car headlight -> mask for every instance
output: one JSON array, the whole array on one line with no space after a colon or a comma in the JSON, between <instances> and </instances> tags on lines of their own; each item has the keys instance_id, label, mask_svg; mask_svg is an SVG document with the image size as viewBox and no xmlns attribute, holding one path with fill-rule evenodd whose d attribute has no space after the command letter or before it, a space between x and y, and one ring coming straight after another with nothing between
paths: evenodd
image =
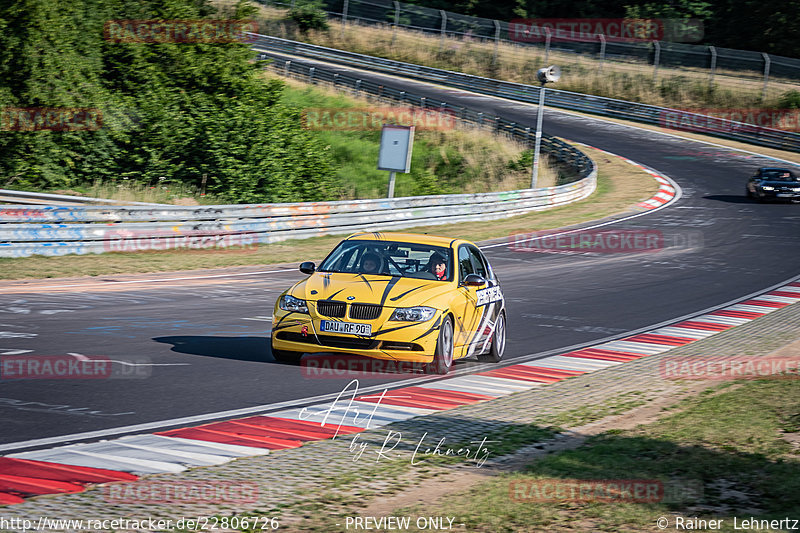
<instances>
[{"instance_id":1,"label":"car headlight","mask_svg":"<svg viewBox=\"0 0 800 533\"><path fill-rule=\"evenodd\" d=\"M400 308L396 308L389 320L394 321L398 321L421 322L429 320L435 315L436 309L428 307L416 306L418 307Z\"/></svg>"},{"instance_id":2,"label":"car headlight","mask_svg":"<svg viewBox=\"0 0 800 533\"><path fill-rule=\"evenodd\" d=\"M800 187L796 187L798 188L793 188L792 191L795 192L800 192Z\"/></svg>"},{"instance_id":3,"label":"car headlight","mask_svg":"<svg viewBox=\"0 0 800 533\"><path fill-rule=\"evenodd\" d=\"M762 190L766 190L769 191L774 190L774 187L770 186L762 186Z\"/></svg>"},{"instance_id":4,"label":"car headlight","mask_svg":"<svg viewBox=\"0 0 800 533\"><path fill-rule=\"evenodd\" d=\"M292 312L304 313L308 314L308 308L305 300L299 299L287 294L282 296L279 301L279 306L281 310Z\"/></svg>"}]
</instances>

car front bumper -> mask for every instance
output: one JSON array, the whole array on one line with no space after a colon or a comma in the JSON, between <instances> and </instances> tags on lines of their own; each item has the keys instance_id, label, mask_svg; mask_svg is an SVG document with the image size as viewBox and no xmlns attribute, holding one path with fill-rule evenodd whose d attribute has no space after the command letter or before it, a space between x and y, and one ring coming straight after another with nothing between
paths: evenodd
<instances>
[{"instance_id":1,"label":"car front bumper","mask_svg":"<svg viewBox=\"0 0 800 533\"><path fill-rule=\"evenodd\" d=\"M279 350L308 353L330 353L355 354L378 359L425 363L432 362L438 337L441 312L437 313L432 319L424 322L409 322L380 320L359 320L354 322L370 324L373 333L370 337L356 335L322 332L320 326L322 320L332 320L327 318L276 309L273 314L272 347Z\"/></svg>"}]
</instances>

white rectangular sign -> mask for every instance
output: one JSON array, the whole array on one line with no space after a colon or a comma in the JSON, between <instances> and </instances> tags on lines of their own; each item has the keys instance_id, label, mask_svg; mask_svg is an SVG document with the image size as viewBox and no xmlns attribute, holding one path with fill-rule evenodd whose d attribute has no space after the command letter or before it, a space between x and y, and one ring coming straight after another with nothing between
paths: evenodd
<instances>
[{"instance_id":1,"label":"white rectangular sign","mask_svg":"<svg viewBox=\"0 0 800 533\"><path fill-rule=\"evenodd\" d=\"M381 141L379 153L378 170L385 170L406 173L410 171L411 156L412 152L414 130L414 126L383 125L381 135Z\"/></svg>"}]
</instances>

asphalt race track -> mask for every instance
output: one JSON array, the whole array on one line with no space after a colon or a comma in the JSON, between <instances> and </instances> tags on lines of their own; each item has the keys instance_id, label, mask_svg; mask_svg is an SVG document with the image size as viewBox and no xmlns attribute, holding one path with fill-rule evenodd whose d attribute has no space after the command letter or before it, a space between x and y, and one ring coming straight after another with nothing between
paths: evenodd
<instances>
[{"instance_id":1,"label":"asphalt race track","mask_svg":"<svg viewBox=\"0 0 800 533\"><path fill-rule=\"evenodd\" d=\"M23 448L12 443L79 433L117 428L239 409L268 412L269 405L339 392L350 379L311 379L299 368L275 363L269 352L270 317L277 294L303 275L294 269L264 268L259 273L194 281L181 280L125 285L99 279L94 290L73 293L67 288L38 293L0 294L0 354L104 356L117 361L112 379L0 381L0 449L4 453ZM502 282L509 309L506 361L612 336L713 307L797 276L800 262L800 205L750 202L743 196L745 180L757 166L788 165L768 158L548 109L544 119L544 131L622 155L666 174L680 185L683 197L669 207L615 224L616 229L661 230L669 247L654 253L622 254L556 254L516 252L503 245L484 248ZM360 71L361 77L508 118L535 129L535 107ZM414 378L407 374L379 379L361 379L362 387ZM181 425L174 421L158 425L162 428ZM460 361L457 370L474 364ZM327 66L342 73L343 67Z\"/></svg>"}]
</instances>

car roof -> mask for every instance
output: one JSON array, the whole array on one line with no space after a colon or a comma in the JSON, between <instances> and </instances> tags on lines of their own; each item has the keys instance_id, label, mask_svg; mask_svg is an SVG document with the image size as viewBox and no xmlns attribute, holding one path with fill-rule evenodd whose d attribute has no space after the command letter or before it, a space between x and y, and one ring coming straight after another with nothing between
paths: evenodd
<instances>
[{"instance_id":1,"label":"car roof","mask_svg":"<svg viewBox=\"0 0 800 533\"><path fill-rule=\"evenodd\" d=\"M361 240L384 241L394 241L446 247L451 247L454 242L469 242L462 239L456 239L447 237L423 234L392 232L363 232L350 235L346 240Z\"/></svg>"}]
</instances>

